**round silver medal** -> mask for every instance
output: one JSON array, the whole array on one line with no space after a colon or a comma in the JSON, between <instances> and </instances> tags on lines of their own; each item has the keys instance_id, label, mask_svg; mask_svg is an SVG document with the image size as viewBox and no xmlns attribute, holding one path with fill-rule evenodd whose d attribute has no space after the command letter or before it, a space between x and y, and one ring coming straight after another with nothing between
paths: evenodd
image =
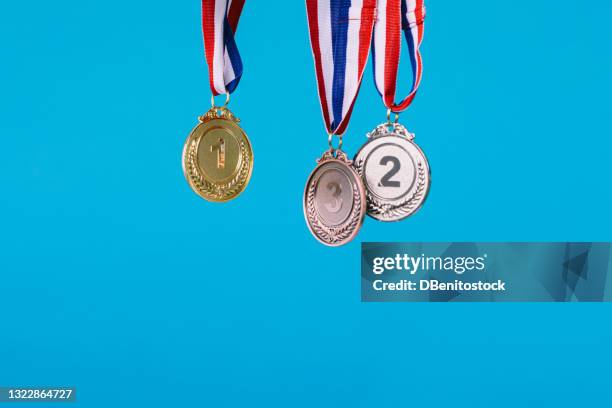
<instances>
[{"instance_id":1,"label":"round silver medal","mask_svg":"<svg viewBox=\"0 0 612 408\"><path fill-rule=\"evenodd\" d=\"M329 150L318 160L318 164L311 174L306 185L303 204L306 221L311 232L317 240L328 246L340 246L352 240L357 234L362 224L366 210L366 202L365 191L362 181L344 152L336 149L335 154Z\"/></svg>"},{"instance_id":2,"label":"round silver medal","mask_svg":"<svg viewBox=\"0 0 612 408\"><path fill-rule=\"evenodd\" d=\"M397 221L408 217L421 207L427 196L430 185L430 169L426 158L421 149L413 142L414 136L398 123L386 124L379 126L367 135L369 139L356 154L353 165L364 181L367 199L367 214L376 219L383 221Z\"/></svg>"}]
</instances>

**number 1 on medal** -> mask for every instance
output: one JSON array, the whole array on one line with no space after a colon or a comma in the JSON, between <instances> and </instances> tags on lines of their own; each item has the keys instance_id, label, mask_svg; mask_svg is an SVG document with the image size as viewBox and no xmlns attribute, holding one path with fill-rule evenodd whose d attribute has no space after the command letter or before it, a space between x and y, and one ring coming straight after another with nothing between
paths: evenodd
<instances>
[{"instance_id":1,"label":"number 1 on medal","mask_svg":"<svg viewBox=\"0 0 612 408\"><path fill-rule=\"evenodd\" d=\"M211 145L210 150L213 154L216 150L217 152L217 168L222 169L224 168L225 162L225 143L223 139L224 138L219 138L217 144Z\"/></svg>"}]
</instances>

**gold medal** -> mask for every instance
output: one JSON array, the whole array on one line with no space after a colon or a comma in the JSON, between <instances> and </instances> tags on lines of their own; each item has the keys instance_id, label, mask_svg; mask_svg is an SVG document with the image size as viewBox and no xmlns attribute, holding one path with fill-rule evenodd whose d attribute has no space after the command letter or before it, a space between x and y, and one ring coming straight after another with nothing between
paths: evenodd
<instances>
[{"instance_id":1,"label":"gold medal","mask_svg":"<svg viewBox=\"0 0 612 408\"><path fill-rule=\"evenodd\" d=\"M253 165L253 154L250 142L246 134L238 124L239 121L226 106L213 106L207 113L199 117L200 123L193 129L184 146L183 153L183 171L190 186L197 194L208 201L219 202L228 201L238 196L246 187L251 177Z\"/></svg>"}]
</instances>

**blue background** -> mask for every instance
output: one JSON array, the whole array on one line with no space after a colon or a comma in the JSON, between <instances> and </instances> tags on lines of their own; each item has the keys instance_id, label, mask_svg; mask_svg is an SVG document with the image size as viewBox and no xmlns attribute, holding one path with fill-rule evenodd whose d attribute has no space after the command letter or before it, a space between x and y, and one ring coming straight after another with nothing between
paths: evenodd
<instances>
[{"instance_id":1,"label":"blue background","mask_svg":"<svg viewBox=\"0 0 612 408\"><path fill-rule=\"evenodd\" d=\"M538 1L520 4L486 1L430 2L423 50L425 78L414 106L401 117L430 159L434 184L425 207L405 222L389 224L367 220L356 242L332 250L315 242L303 221L301 202L304 182L327 144L316 91L303 2L248 2L237 34L246 72L231 104L254 143L256 167L247 192L224 206L205 202L190 191L181 171L180 155L185 138L210 103L201 35L199 2L67 1L6 2L0 15L0 385L75 385L81 407L133 406L277 407L298 406L404 407L413 406L610 406L611 304L360 304L359 241L611 241L609 95L612 91L609 18L612 8L609 2ZM365 141L364 134L386 117L368 70L345 142L350 155Z\"/></svg>"}]
</instances>

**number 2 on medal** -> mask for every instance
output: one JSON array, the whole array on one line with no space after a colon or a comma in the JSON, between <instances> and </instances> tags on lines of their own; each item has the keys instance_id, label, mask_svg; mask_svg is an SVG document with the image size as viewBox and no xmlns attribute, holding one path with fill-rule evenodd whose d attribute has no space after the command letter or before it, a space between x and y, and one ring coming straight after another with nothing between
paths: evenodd
<instances>
[{"instance_id":1,"label":"number 2 on medal","mask_svg":"<svg viewBox=\"0 0 612 408\"><path fill-rule=\"evenodd\" d=\"M330 182L327 186L328 190L332 191L332 196L334 200L334 204L326 203L325 206L327 210L333 213L337 213L341 209L342 205L342 198L340 197L341 193L341 188L339 184L335 182Z\"/></svg>"},{"instance_id":2,"label":"number 2 on medal","mask_svg":"<svg viewBox=\"0 0 612 408\"><path fill-rule=\"evenodd\" d=\"M224 138L219 138L217 143L212 145L211 144L210 150L213 154L216 150L217 152L217 168L219 169L223 169L225 164L225 143L223 139Z\"/></svg>"},{"instance_id":3,"label":"number 2 on medal","mask_svg":"<svg viewBox=\"0 0 612 408\"><path fill-rule=\"evenodd\" d=\"M399 159L393 156L383 156L380 161L380 165L386 166L388 163L392 163L392 167L382 178L379 183L380 186L387 187L400 187L400 182L396 180L391 180L392 177L399 172L401 165Z\"/></svg>"}]
</instances>

